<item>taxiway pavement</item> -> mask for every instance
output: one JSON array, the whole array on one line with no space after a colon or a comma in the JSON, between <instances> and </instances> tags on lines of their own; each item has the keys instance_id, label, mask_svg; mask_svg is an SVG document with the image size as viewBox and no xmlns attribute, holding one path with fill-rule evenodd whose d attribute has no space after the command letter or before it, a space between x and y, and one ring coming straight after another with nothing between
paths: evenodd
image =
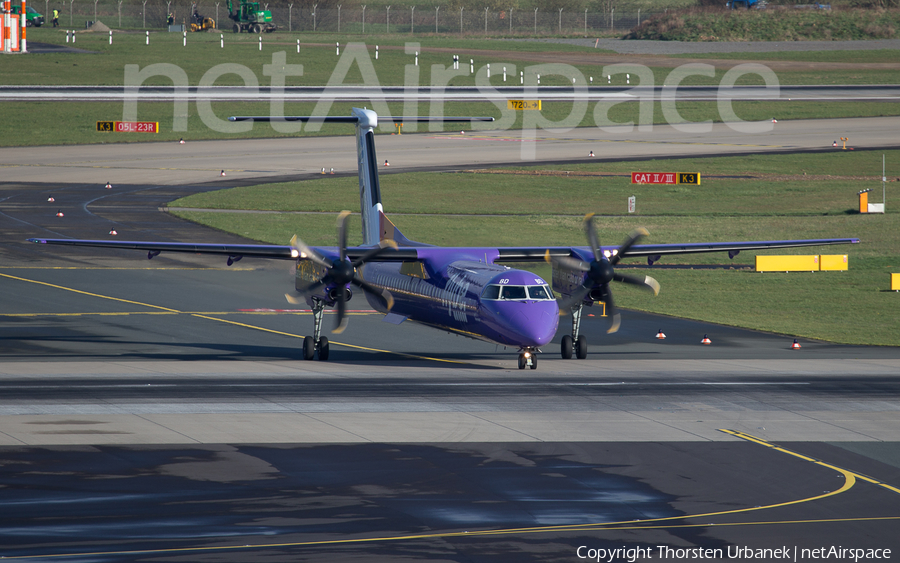
<instances>
[{"instance_id":1,"label":"taxiway pavement","mask_svg":"<svg viewBox=\"0 0 900 563\"><path fill-rule=\"evenodd\" d=\"M607 337L604 318L588 318L583 325L592 344L589 360L561 360L551 344L534 372L514 369L515 351L408 325L391 326L361 309L333 345L329 363L299 360L300 339L312 326L308 312L288 310L282 294L292 286L291 264L242 261L231 268L209 257L89 251L24 243L32 236L93 237L115 220L146 240L241 241L162 214L157 207L188 192L224 186L177 180L204 177L238 142L189 144L185 162L169 157L174 170L146 182L168 145L123 145L29 150L32 166L9 166L0 194L4 246L0 246L0 506L0 556L54 556L54 560L308 560L577 561L579 548L646 547L659 559L657 548L817 548L899 549L900 491L900 348L841 346L804 340L802 350L790 350L787 337L625 311L621 332ZM404 150L387 156L412 170L482 159L499 163L510 141L403 135ZM297 163L321 157L333 142L333 158L347 158L349 139L298 139L258 169L228 182L301 175ZM653 142L646 147L672 156L724 150L726 136L704 137L703 144ZM537 153L548 160L585 145L546 135ZM46 200L52 190L72 212L64 224L56 222ZM645 143L609 143L612 154L637 153ZM829 124L809 121L808 140L828 130ZM879 119L846 124L878 132ZM123 186L107 191L101 185L121 173ZM286 141L248 141L252 151ZM664 342L653 338L660 327L669 335ZM713 346L698 344L709 333Z\"/></svg>"}]
</instances>

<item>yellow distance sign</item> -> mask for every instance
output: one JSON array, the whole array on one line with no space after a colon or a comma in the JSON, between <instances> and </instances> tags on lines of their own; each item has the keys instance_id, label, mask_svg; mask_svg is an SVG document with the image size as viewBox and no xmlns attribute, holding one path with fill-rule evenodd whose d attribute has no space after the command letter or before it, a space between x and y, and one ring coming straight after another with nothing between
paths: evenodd
<instances>
[{"instance_id":1,"label":"yellow distance sign","mask_svg":"<svg viewBox=\"0 0 900 563\"><path fill-rule=\"evenodd\" d=\"M541 100L508 100L508 109L513 110L541 110Z\"/></svg>"}]
</instances>

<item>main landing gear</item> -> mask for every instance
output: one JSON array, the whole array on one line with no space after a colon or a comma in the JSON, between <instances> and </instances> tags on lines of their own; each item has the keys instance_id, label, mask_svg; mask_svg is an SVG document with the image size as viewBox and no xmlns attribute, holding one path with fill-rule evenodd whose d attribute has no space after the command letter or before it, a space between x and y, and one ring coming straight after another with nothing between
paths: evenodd
<instances>
[{"instance_id":1,"label":"main landing gear","mask_svg":"<svg viewBox=\"0 0 900 563\"><path fill-rule=\"evenodd\" d=\"M571 309L572 322L572 334L563 336L561 340L561 355L563 359L571 359L574 353L578 360L587 358L587 344L585 336L579 335L583 304L579 304Z\"/></svg>"},{"instance_id":2,"label":"main landing gear","mask_svg":"<svg viewBox=\"0 0 900 563\"><path fill-rule=\"evenodd\" d=\"M537 349L532 347L528 347L521 350L520 351L518 359L518 369L523 370L528 367L533 370L537 368Z\"/></svg>"},{"instance_id":3,"label":"main landing gear","mask_svg":"<svg viewBox=\"0 0 900 563\"><path fill-rule=\"evenodd\" d=\"M314 336L305 336L303 344L303 358L306 360L313 360L318 352L318 360L323 361L328 360L329 354L329 343L327 338L321 335L322 329L323 313L325 306L324 302L315 298L313 302L314 332Z\"/></svg>"}]
</instances>

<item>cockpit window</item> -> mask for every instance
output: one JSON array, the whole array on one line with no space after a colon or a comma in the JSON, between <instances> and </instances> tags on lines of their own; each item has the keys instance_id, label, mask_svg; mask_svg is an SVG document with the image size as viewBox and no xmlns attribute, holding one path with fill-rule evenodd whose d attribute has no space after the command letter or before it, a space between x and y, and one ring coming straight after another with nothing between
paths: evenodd
<instances>
[{"instance_id":1,"label":"cockpit window","mask_svg":"<svg viewBox=\"0 0 900 563\"><path fill-rule=\"evenodd\" d=\"M500 291L501 286L497 285L487 285L482 294L482 299L489 300L495 300L499 299Z\"/></svg>"},{"instance_id":2,"label":"cockpit window","mask_svg":"<svg viewBox=\"0 0 900 563\"><path fill-rule=\"evenodd\" d=\"M553 298L552 294L548 290L547 286L528 286L528 291L530 299L537 300L552 300Z\"/></svg>"},{"instance_id":3,"label":"cockpit window","mask_svg":"<svg viewBox=\"0 0 900 563\"><path fill-rule=\"evenodd\" d=\"M502 290L501 299L504 300L523 300L527 298L526 294L526 290L524 286L515 286L505 285Z\"/></svg>"},{"instance_id":4,"label":"cockpit window","mask_svg":"<svg viewBox=\"0 0 900 563\"><path fill-rule=\"evenodd\" d=\"M497 285L493 284L485 287L481 299L488 300L554 300L553 294L548 285L523 286L513 285Z\"/></svg>"}]
</instances>

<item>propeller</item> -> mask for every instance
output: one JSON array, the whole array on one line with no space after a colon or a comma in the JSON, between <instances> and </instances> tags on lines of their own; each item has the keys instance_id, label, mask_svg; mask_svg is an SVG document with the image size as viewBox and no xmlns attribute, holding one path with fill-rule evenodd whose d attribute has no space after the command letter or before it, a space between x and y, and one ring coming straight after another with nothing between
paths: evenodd
<instances>
[{"instance_id":1,"label":"propeller","mask_svg":"<svg viewBox=\"0 0 900 563\"><path fill-rule=\"evenodd\" d=\"M326 273L321 279L304 290L304 297L316 293L325 286L334 285L333 298L337 305L337 314L336 325L332 332L338 334L346 328L346 304L349 292L344 290L348 284L352 284L380 300L385 309L390 310L393 305L393 298L388 291L379 289L360 277L357 272L357 268L372 260L388 248L397 249L397 244L391 239L382 241L351 262L347 257L347 221L352 212L342 211L337 220L337 231L339 247L339 257L333 260L322 256L315 250L307 245L295 235L291 239L290 245L299 252L299 258L310 260L317 265L326 269ZM290 294L285 294L286 299L293 304L301 304L304 300Z\"/></svg>"},{"instance_id":2,"label":"propeller","mask_svg":"<svg viewBox=\"0 0 900 563\"><path fill-rule=\"evenodd\" d=\"M553 266L588 273L584 282L571 296L559 301L559 308L564 314L582 302L595 287L599 285L599 295L596 300L603 301L606 306L606 312L613 322L607 333L614 333L619 329L621 317L616 308L609 285L611 281L615 281L634 285L658 294L660 287L656 280L648 276L640 277L616 273L614 267L641 238L649 234L644 228L637 229L628 236L615 254L608 258L603 255L598 237L593 222L593 213L585 215L583 222L584 228L594 259L590 263L571 257L550 258L548 250L547 259Z\"/></svg>"}]
</instances>

